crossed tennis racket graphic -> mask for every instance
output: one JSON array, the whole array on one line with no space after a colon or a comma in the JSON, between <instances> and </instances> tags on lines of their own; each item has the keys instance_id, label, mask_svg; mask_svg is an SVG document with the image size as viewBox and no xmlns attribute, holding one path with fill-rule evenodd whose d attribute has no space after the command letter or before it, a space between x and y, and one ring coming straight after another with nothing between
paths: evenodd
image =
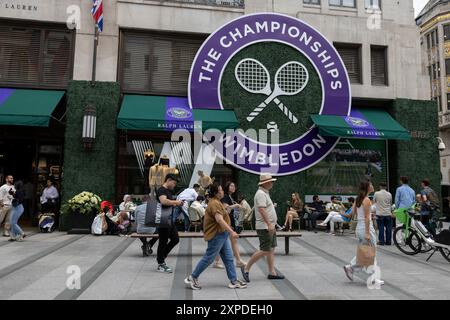
<instances>
[{"instance_id":1,"label":"crossed tennis racket graphic","mask_svg":"<svg viewBox=\"0 0 450 320\"><path fill-rule=\"evenodd\" d=\"M295 124L298 122L297 117L277 98L280 96L293 96L298 94L304 90L309 80L309 73L304 65L296 61L289 62L281 66L276 73L275 78L275 85L273 91L271 85L271 79L270 74L266 67L257 59L247 58L240 61L235 68L235 76L239 84L247 91L253 94L263 94L269 97L252 111L247 118L249 122L253 121L272 101L276 103L279 108L289 120Z\"/></svg>"}]
</instances>

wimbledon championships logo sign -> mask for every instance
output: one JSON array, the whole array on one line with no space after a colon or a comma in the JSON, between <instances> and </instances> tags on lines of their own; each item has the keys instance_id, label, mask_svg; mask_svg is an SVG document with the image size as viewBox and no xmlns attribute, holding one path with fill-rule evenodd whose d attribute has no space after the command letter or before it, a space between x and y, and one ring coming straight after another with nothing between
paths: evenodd
<instances>
[{"instance_id":1,"label":"wimbledon championships logo sign","mask_svg":"<svg viewBox=\"0 0 450 320\"><path fill-rule=\"evenodd\" d=\"M202 46L197 54L192 67L189 82L189 102L192 109L234 109L242 127L268 130L270 135L284 129L290 138L282 143L269 142L260 134L258 138L241 130L219 134L205 133L205 137L215 148L218 155L238 168L257 174L267 172L276 175L287 175L299 172L316 164L331 152L339 140L338 138L320 136L318 128L313 126L304 132L305 125L308 121L309 114L304 115L310 104L317 104L317 114L349 116L351 109L351 98L349 78L341 58L330 42L316 30L302 21L285 15L269 13L261 13L241 17L225 25L211 35ZM314 85L321 89L314 96L315 101L310 101Z\"/></svg>"}]
</instances>

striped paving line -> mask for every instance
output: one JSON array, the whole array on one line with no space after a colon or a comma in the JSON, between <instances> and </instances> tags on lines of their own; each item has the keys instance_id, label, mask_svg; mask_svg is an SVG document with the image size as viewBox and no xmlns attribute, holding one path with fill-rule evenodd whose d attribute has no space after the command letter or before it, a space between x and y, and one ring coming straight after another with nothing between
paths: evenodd
<instances>
[{"instance_id":1,"label":"striped paving line","mask_svg":"<svg viewBox=\"0 0 450 320\"><path fill-rule=\"evenodd\" d=\"M289 300L308 300L306 296L290 281L286 278L286 279L273 281L271 282L277 290L282 295L284 299ZM242 237L240 243L248 253L251 252L256 252L258 249L254 247L248 239ZM264 258L257 261L256 265L265 273L267 267ZM278 274L282 274L277 268L276 271Z\"/></svg>"},{"instance_id":2,"label":"striped paving line","mask_svg":"<svg viewBox=\"0 0 450 320\"><path fill-rule=\"evenodd\" d=\"M171 300L193 300L193 290L187 289L184 283L185 277L189 275L192 271L192 238L181 239L179 246L179 252L177 256L177 260L174 272L174 277L171 290L170 297Z\"/></svg>"},{"instance_id":3,"label":"striped paving line","mask_svg":"<svg viewBox=\"0 0 450 320\"><path fill-rule=\"evenodd\" d=\"M84 234L79 236L74 236L53 246L35 254L25 259L20 261L0 270L0 279L24 267L29 265L42 258L80 239L84 237Z\"/></svg>"},{"instance_id":4,"label":"striped paving line","mask_svg":"<svg viewBox=\"0 0 450 320\"><path fill-rule=\"evenodd\" d=\"M297 239L291 239L300 246L304 247L310 251L315 253L321 257L342 268L343 266L348 264L348 262L341 259L303 240ZM395 297L401 300L421 300L420 298L394 285L386 283L383 287L383 290ZM366 281L361 277L356 275L354 276L364 281Z\"/></svg>"},{"instance_id":5,"label":"striped paving line","mask_svg":"<svg viewBox=\"0 0 450 320\"><path fill-rule=\"evenodd\" d=\"M15 241L4 241L0 243L0 247L10 244L15 243ZM25 239L27 239L36 235L40 233L38 232L31 232L27 234Z\"/></svg>"},{"instance_id":6,"label":"striped paving line","mask_svg":"<svg viewBox=\"0 0 450 320\"><path fill-rule=\"evenodd\" d=\"M81 275L81 282L80 289L71 289L67 288L54 298L54 300L75 300L105 271L135 240L130 238L124 238L124 240L120 242L120 244L110 251L99 261L89 269L85 273Z\"/></svg>"}]
</instances>

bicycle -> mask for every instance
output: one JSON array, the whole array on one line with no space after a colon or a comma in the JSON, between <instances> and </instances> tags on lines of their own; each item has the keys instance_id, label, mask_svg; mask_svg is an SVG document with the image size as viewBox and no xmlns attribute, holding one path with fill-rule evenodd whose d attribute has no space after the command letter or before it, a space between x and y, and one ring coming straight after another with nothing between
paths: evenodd
<instances>
[{"instance_id":1,"label":"bicycle","mask_svg":"<svg viewBox=\"0 0 450 320\"><path fill-rule=\"evenodd\" d=\"M442 232L443 223L441 219L432 218L437 225L439 233L434 237L424 225L420 221L415 219L417 215L415 209L410 208L395 210L395 215L397 219L402 225L395 228L394 233L394 243L399 250L405 254L410 255L416 255L419 253L425 253L433 251L426 261L429 261L436 251L440 251L441 255L450 263L450 241L444 240L444 233L446 236L448 231Z\"/></svg>"}]
</instances>

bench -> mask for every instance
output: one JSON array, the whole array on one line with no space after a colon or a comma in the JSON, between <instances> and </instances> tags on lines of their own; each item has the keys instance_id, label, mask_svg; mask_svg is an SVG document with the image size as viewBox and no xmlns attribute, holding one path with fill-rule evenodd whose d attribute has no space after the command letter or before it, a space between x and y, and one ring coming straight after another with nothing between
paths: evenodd
<instances>
[{"instance_id":1,"label":"bench","mask_svg":"<svg viewBox=\"0 0 450 320\"><path fill-rule=\"evenodd\" d=\"M280 238L285 237L285 254L289 256L289 242L290 238L295 237L300 237L302 236L300 232L281 232L277 231L277 237ZM179 232L179 239L187 238L196 239L200 238L203 239L205 235L201 232ZM135 238L157 238L159 234L145 234L133 233L128 237ZM259 236L254 232L249 231L245 231L238 235L241 238L256 238Z\"/></svg>"}]
</instances>

